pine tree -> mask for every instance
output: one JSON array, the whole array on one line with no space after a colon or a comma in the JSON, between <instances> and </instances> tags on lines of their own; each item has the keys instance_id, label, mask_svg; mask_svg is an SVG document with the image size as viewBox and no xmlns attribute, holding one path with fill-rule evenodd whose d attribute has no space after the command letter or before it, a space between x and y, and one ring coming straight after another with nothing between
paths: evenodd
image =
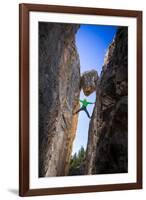
<instances>
[{"instance_id":1,"label":"pine tree","mask_svg":"<svg viewBox=\"0 0 146 200\"><path fill-rule=\"evenodd\" d=\"M70 162L69 175L83 175L84 173L84 165L85 155L85 151L83 146L81 146L80 150L72 156Z\"/></svg>"}]
</instances>

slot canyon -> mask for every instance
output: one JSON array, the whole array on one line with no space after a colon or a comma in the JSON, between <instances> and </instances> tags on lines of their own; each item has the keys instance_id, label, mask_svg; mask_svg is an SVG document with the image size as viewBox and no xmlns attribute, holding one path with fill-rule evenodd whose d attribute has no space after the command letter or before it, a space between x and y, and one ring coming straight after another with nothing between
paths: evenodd
<instances>
[{"instance_id":1,"label":"slot canyon","mask_svg":"<svg viewBox=\"0 0 146 200\"><path fill-rule=\"evenodd\" d=\"M127 27L119 27L114 38L105 55L104 62L100 76L95 69L85 72L81 74L80 69L80 60L75 41L75 35L81 26L77 24L69 24L49 23L41 22L39 25L39 177L65 176L69 176L69 168L73 144L74 138L75 140L78 121L78 114L74 115L73 113L79 109L79 99L81 88L86 96L88 96L94 92L96 92L96 100L89 125L87 144L87 147L85 151L85 157L82 169L83 174L88 175L93 174L124 173L128 172L128 69L128 31Z\"/></svg>"}]
</instances>

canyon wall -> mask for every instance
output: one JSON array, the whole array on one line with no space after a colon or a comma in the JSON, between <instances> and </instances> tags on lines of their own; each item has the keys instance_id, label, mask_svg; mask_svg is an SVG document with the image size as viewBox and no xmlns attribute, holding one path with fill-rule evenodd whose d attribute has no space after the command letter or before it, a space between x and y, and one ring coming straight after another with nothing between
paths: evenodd
<instances>
[{"instance_id":1,"label":"canyon wall","mask_svg":"<svg viewBox=\"0 0 146 200\"><path fill-rule=\"evenodd\" d=\"M85 169L85 174L95 174L118 173L122 173L127 172L128 168L128 114L128 67L127 65L128 61L128 28L124 27L119 28L115 37L108 49L104 62L101 75L97 82L96 89L96 102L92 116L89 126L88 141L86 154Z\"/></svg>"},{"instance_id":2,"label":"canyon wall","mask_svg":"<svg viewBox=\"0 0 146 200\"><path fill-rule=\"evenodd\" d=\"M72 115L79 107L80 79L80 67L79 58L76 47L75 42L75 34L79 27L79 25L74 24L70 24L50 23L40 22L39 25L39 177L52 176L60 176L67 175L69 166L70 155L72 150L72 145L76 132L78 117L78 115Z\"/></svg>"}]
</instances>

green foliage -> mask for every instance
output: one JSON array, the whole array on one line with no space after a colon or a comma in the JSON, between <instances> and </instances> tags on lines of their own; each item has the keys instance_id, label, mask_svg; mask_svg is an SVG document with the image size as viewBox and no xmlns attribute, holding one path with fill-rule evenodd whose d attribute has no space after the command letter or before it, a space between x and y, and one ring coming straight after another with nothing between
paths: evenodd
<instances>
[{"instance_id":1,"label":"green foliage","mask_svg":"<svg viewBox=\"0 0 146 200\"><path fill-rule=\"evenodd\" d=\"M72 156L70 162L69 175L83 175L84 173L84 169L85 155L85 151L83 146L81 146L80 150Z\"/></svg>"}]
</instances>

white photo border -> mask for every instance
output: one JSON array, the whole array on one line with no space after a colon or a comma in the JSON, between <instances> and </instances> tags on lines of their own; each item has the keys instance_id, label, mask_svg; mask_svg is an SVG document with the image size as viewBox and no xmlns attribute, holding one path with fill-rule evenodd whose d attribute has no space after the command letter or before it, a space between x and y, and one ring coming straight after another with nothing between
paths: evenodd
<instances>
[{"instance_id":1,"label":"white photo border","mask_svg":"<svg viewBox=\"0 0 146 200\"><path fill-rule=\"evenodd\" d=\"M136 33L137 27L136 22L136 18L132 17L99 16L95 15L75 14L53 13L35 12L34 11L29 13L29 38L30 44L29 49L29 53L30 58L29 63L29 78L30 82L29 95L30 108L29 135L29 144L30 148L29 159L29 169L30 167L29 181L30 189L50 188L79 186L100 185L108 184L131 183L136 183L137 179L137 169L136 165L137 155L137 144L136 146L137 138L136 131L137 127L136 112L137 108L136 89L137 82L136 73L137 54L136 47ZM124 26L128 26L128 173L97 175L72 176L60 177L50 177L38 178L38 172L39 168L38 167L38 135L39 137L38 130L38 74L38 22L42 22L72 23L79 24L86 24L109 25Z\"/></svg>"}]
</instances>

